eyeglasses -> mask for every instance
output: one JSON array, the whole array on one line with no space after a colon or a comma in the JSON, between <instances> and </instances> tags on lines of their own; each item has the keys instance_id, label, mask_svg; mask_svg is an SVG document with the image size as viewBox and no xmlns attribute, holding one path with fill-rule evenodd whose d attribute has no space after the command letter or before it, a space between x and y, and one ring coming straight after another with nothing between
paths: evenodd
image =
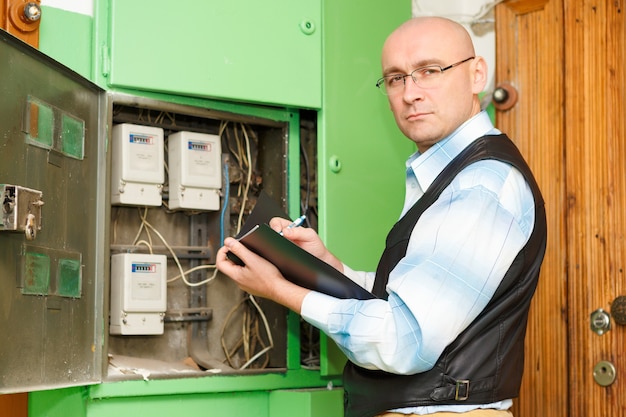
<instances>
[{"instance_id":1,"label":"eyeglasses","mask_svg":"<svg viewBox=\"0 0 626 417\"><path fill-rule=\"evenodd\" d=\"M393 74L382 77L377 81L376 86L384 95L393 95L400 92L404 89L406 77L410 77L416 85L422 88L433 88L438 86L444 72L471 60L476 57L470 57L446 67L442 67L438 65L430 65L421 67L414 70L409 74Z\"/></svg>"}]
</instances>

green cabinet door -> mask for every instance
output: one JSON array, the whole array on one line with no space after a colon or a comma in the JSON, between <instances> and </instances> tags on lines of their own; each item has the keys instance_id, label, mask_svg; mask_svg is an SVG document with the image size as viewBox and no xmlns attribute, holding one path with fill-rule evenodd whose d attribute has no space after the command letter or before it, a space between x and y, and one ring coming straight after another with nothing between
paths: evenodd
<instances>
[{"instance_id":1,"label":"green cabinet door","mask_svg":"<svg viewBox=\"0 0 626 417\"><path fill-rule=\"evenodd\" d=\"M319 108L321 104L321 8L320 0L274 0L270 2L251 0L208 1L186 0L110 0L108 28L109 37L103 53L110 58L104 60L102 71L110 88L126 88L191 96L306 108Z\"/></svg>"}]
</instances>

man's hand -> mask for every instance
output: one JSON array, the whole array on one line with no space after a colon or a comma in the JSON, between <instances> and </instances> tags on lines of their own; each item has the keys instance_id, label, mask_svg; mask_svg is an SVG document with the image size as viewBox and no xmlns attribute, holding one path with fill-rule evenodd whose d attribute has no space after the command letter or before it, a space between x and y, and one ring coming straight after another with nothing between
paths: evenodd
<instances>
[{"instance_id":1,"label":"man's hand","mask_svg":"<svg viewBox=\"0 0 626 417\"><path fill-rule=\"evenodd\" d=\"M219 270L236 282L241 289L254 295L269 299L283 305L300 315L303 299L310 290L296 285L284 278L275 266L263 258L255 254L234 238L225 238L224 247L219 249L216 258L216 265ZM229 250L242 260L245 266L239 266L228 259L226 254Z\"/></svg>"}]
</instances>

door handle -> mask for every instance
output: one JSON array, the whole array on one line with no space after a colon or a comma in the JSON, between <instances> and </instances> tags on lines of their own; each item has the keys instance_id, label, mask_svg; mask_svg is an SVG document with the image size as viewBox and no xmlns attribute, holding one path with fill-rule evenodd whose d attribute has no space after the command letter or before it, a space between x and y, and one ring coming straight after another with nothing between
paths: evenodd
<instances>
[{"instance_id":1,"label":"door handle","mask_svg":"<svg viewBox=\"0 0 626 417\"><path fill-rule=\"evenodd\" d=\"M626 296L622 295L615 298L611 305L611 315L613 318L615 323L622 326L626 325Z\"/></svg>"},{"instance_id":2,"label":"door handle","mask_svg":"<svg viewBox=\"0 0 626 417\"><path fill-rule=\"evenodd\" d=\"M495 89L492 94L492 98L494 105L495 109L502 111L506 111L510 109L515 105L517 101L518 95L516 88L512 85L508 83L500 83Z\"/></svg>"}]
</instances>

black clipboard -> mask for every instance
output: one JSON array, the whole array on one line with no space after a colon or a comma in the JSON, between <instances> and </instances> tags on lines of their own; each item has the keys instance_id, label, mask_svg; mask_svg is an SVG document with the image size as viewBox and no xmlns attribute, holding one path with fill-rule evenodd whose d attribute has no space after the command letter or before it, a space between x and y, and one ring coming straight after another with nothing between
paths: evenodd
<instances>
[{"instance_id":1,"label":"black clipboard","mask_svg":"<svg viewBox=\"0 0 626 417\"><path fill-rule=\"evenodd\" d=\"M339 298L372 299L376 297L336 269L298 246L275 231L267 224L272 217L282 217L289 218L283 213L277 213L277 204L266 195L263 199L259 198L255 207L243 227L242 232L235 237L250 250L266 259L277 267L286 279L302 287ZM243 265L242 261L229 251L227 255L231 261L239 265Z\"/></svg>"}]
</instances>

